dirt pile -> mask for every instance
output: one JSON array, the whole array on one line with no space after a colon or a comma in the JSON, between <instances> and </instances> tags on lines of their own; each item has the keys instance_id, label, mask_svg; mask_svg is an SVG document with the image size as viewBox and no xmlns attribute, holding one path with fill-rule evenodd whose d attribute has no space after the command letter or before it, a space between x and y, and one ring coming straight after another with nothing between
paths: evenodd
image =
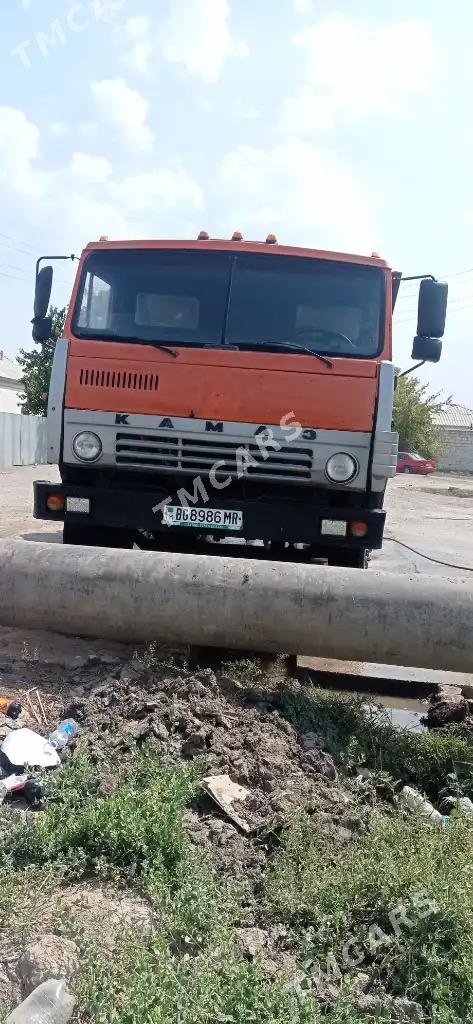
<instances>
[{"instance_id":1,"label":"dirt pile","mask_svg":"<svg viewBox=\"0 0 473 1024\"><path fill-rule=\"evenodd\" d=\"M251 793L239 810L253 830L279 823L297 808L343 812L350 799L337 788L338 778L333 760L320 746L314 734L298 734L276 708L276 694L244 684L224 674L206 669L192 673L167 667L147 668L138 660L133 660L115 676L108 675L98 686L80 687L80 691L65 708L64 715L76 719L81 729L81 742L98 755L107 750L126 753L134 744L154 743L167 755L188 760L204 756L207 774L228 774L233 781L247 788ZM228 822L215 835L218 842L237 830ZM113 779L104 777L101 784L105 795L113 786ZM203 794L201 803L208 813L215 808ZM200 831L190 816L191 831Z\"/></svg>"}]
</instances>

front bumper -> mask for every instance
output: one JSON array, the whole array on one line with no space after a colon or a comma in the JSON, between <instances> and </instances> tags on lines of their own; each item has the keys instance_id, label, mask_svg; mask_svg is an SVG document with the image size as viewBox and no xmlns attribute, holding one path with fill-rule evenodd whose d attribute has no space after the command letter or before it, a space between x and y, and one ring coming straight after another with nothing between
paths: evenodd
<instances>
[{"instance_id":1,"label":"front bumper","mask_svg":"<svg viewBox=\"0 0 473 1024\"><path fill-rule=\"evenodd\" d=\"M372 510L346 507L338 508L333 503L324 507L322 503L309 503L305 501L228 499L222 495L219 500L213 499L206 503L206 509L224 509L243 513L243 529L230 536L244 540L257 540L309 544L322 547L381 549L386 515L383 509ZM149 491L120 488L114 489L98 486L91 487L73 484L54 484L37 480L34 484L34 518L56 522L66 520L72 524L128 529L167 536L180 534L189 538L190 528L175 529L164 525L161 511L153 511L162 499L162 494ZM48 508L48 498L62 498L89 498L90 511L86 513L72 513L64 510L52 511ZM331 535L323 532L323 521L347 523L347 536ZM355 521L367 523L368 531L363 538L352 537L349 525ZM211 529L201 528L194 533L212 533Z\"/></svg>"}]
</instances>

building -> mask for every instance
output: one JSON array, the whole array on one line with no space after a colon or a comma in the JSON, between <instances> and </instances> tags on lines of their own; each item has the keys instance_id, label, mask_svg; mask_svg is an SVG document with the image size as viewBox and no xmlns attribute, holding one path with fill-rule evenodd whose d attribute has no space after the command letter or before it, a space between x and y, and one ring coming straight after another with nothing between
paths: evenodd
<instances>
[{"instance_id":1,"label":"building","mask_svg":"<svg viewBox=\"0 0 473 1024\"><path fill-rule=\"evenodd\" d=\"M0 413L17 413L21 412L21 408L19 400L19 396L22 392L21 370L19 365L14 361L7 358L4 352L0 349Z\"/></svg>"},{"instance_id":2,"label":"building","mask_svg":"<svg viewBox=\"0 0 473 1024\"><path fill-rule=\"evenodd\" d=\"M441 412L436 413L434 417L435 421L442 431L444 444L444 451L439 460L439 468L450 471L473 473L473 409L453 403L445 406Z\"/></svg>"}]
</instances>

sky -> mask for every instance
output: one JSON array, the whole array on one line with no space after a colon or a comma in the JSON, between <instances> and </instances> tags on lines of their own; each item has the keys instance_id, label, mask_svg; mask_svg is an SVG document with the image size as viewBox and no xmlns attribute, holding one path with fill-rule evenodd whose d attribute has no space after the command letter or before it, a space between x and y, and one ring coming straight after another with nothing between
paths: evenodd
<instances>
[{"instance_id":1,"label":"sky","mask_svg":"<svg viewBox=\"0 0 473 1024\"><path fill-rule=\"evenodd\" d=\"M31 327L35 259L42 255L79 254L84 245L104 234L114 238L194 238L203 227L214 237L230 237L235 229L260 240L271 230L283 243L367 254L376 251L405 275L429 273L449 279L450 305L442 362L419 372L431 389L473 408L473 134L471 130L473 5L470 0L455 0L451 16L442 0L197 0L3 0L0 45L0 348L13 357L21 347L32 348ZM416 286L404 284L394 320L394 360L407 369L416 325ZM67 304L74 272L71 262L56 265L53 303Z\"/></svg>"}]
</instances>

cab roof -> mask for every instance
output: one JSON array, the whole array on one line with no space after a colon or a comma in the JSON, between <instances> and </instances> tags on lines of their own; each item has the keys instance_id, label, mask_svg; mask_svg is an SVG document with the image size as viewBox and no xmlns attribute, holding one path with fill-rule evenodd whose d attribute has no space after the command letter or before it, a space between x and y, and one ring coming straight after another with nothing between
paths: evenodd
<instances>
[{"instance_id":1,"label":"cab roof","mask_svg":"<svg viewBox=\"0 0 473 1024\"><path fill-rule=\"evenodd\" d=\"M112 240L104 237L98 241L89 243L84 250L84 255L94 251L119 250L180 250L193 251L265 253L277 255L329 260L373 266L378 267L383 270L390 269L388 263L376 254L367 256L301 247L281 245L277 243L250 241L238 241L219 239L197 240Z\"/></svg>"}]
</instances>

